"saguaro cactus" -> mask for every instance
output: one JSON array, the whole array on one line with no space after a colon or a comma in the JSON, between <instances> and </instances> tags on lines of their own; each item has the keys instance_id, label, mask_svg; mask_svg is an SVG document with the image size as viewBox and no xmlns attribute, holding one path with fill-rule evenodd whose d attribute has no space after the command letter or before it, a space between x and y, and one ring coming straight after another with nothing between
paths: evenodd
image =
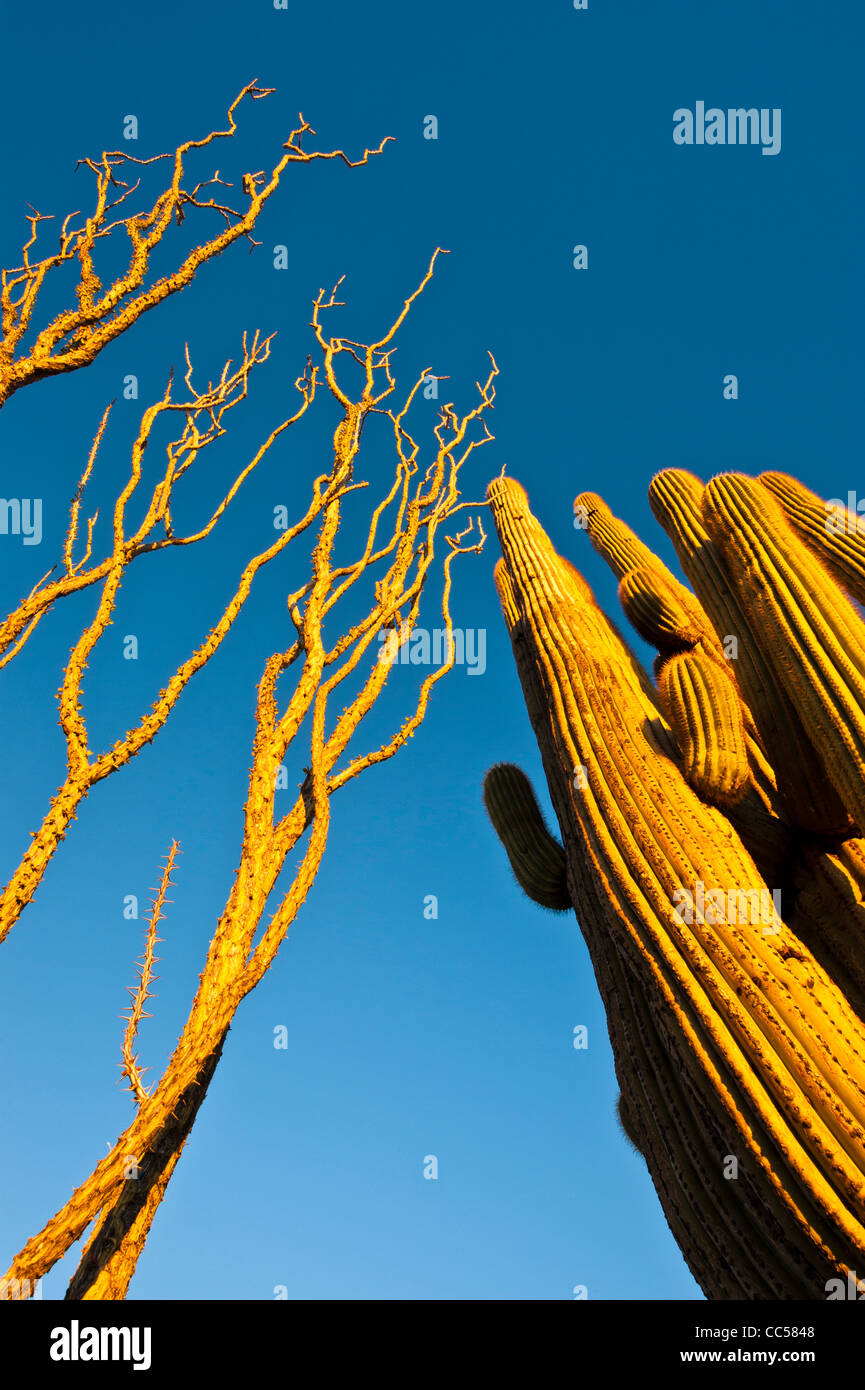
<instances>
[{"instance_id":1,"label":"saguaro cactus","mask_svg":"<svg viewBox=\"0 0 865 1390\"><path fill-rule=\"evenodd\" d=\"M646 1162L674 1236L705 1295L717 1299L824 1299L865 1266L865 628L840 583L857 576L855 547L822 548L812 495L778 474L761 481L726 473L705 486L691 475L669 469L651 483L652 506L674 541L691 593L593 493L576 499L592 541L618 575L625 612L658 651L655 687L570 562L557 555L517 482L501 477L487 490L503 553L494 575L564 845L568 885L605 1005L627 1130Z\"/></svg>"}]
</instances>

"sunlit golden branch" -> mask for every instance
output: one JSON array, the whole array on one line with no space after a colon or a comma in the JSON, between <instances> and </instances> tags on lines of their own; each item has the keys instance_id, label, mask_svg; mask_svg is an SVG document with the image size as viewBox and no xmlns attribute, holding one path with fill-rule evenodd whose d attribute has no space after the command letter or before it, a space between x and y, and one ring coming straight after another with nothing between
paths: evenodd
<instances>
[{"instance_id":1,"label":"sunlit golden branch","mask_svg":"<svg viewBox=\"0 0 865 1390\"><path fill-rule=\"evenodd\" d=\"M495 363L480 393L479 404L449 425L449 438L436 426L434 457L411 495L406 482L418 465L399 458L395 480L369 515L368 538L359 561L347 566L336 563L335 542L349 496L367 486L354 478L365 415L376 406L378 373L384 373L383 394L394 388L389 366L355 343L352 350L374 365L357 400L337 380L335 363L346 348L338 339L325 339L318 323L317 336L325 358L325 379L344 412L334 435L331 473L315 481L313 506L303 522L320 521L307 582L288 600L298 640L266 658L258 689L248 791L239 861L227 901L214 932L187 1022L162 1078L141 1100L136 1116L110 1153L14 1261L10 1274L36 1280L96 1221L96 1226L67 1296L122 1298L152 1217L206 1089L237 1007L270 967L315 878L326 847L333 792L366 769L395 755L424 718L432 688L453 666L454 646L450 608L451 568L455 556L481 550L485 537L480 523L475 541L472 522L450 538L442 566L441 612L448 640L447 659L426 675L397 731L380 746L357 754L342 768L338 766L359 726L384 689L392 664L372 648L377 636L406 613L409 627L415 624L435 560L437 533L467 505L459 500L458 474L475 445L491 437L482 416L493 406ZM374 581L368 616L327 649L323 634L324 618L332 619L339 600L365 573L373 580L375 560L390 560L384 573ZM276 812L277 778L289 750L301 762L304 776L290 811ZM330 726L328 699L345 680L362 671L364 658L370 663L359 690ZM290 883L262 931L267 906L290 853L306 835L306 843ZM397 523L389 545L376 551L373 538L386 509L396 503ZM83 733L75 728L74 684L64 704L71 742L82 745ZM280 696L279 684L292 669L295 683L287 698ZM384 342L389 342L416 295L410 297ZM124 1178L130 1155L135 1156L139 1177ZM480 420L480 438L468 442L467 431ZM296 743L304 726L309 731L305 753Z\"/></svg>"},{"instance_id":2,"label":"sunlit golden branch","mask_svg":"<svg viewBox=\"0 0 865 1390\"><path fill-rule=\"evenodd\" d=\"M235 482L205 527L193 537L172 537L150 542L146 539L169 506L175 476L171 457L162 481L154 487L146 518L131 538L125 534L125 508L141 478L141 460L152 425L160 411L177 408L194 416L204 399L220 413L234 401L225 395L242 382L237 401L245 395L245 369L259 349L256 340L238 373L224 374L219 391L197 397L195 403L172 403L165 397L147 412L133 450L131 475L115 507L113 553L93 569L99 573L65 576L68 587L55 594L38 590L25 604L32 604L48 593L47 602L104 576L96 615L74 644L58 692L60 726L67 742L67 777L51 801L49 810L0 897L0 942L5 937L35 892L56 849L89 789L136 756L163 726L181 691L218 649L249 596L255 575L310 526L339 484L324 477L317 479L306 515L246 564L232 599L204 641L176 671L147 714L107 751L92 759L81 701L81 686L88 659L110 624L126 567L139 554L171 544L187 544L208 534L241 484L286 427L297 420L311 401L315 376L300 379L302 404L296 413L273 430ZM30 632L45 607L31 621ZM195 447L203 448L204 434Z\"/></svg>"},{"instance_id":3,"label":"sunlit golden branch","mask_svg":"<svg viewBox=\"0 0 865 1390\"><path fill-rule=\"evenodd\" d=\"M96 176L96 194L94 211L81 222L78 211L66 215L61 228L58 249L39 260L31 260L40 224L50 218L34 210L27 218L31 232L22 250L22 265L2 272L0 287L2 338L0 342L0 406L22 386L91 364L106 345L126 331L141 315L190 283L199 267L242 237L249 240L263 206L276 190L287 165L322 159L340 159L350 167L357 167L382 150L389 137L354 161L341 150L309 151L302 149L303 136L316 133L302 117L283 146L284 154L267 175L264 171L242 175L243 206L237 208L198 195L207 185L233 186L218 176L184 189L185 155L236 134L235 111L246 96L256 102L274 91L248 82L229 107L227 130L214 130L202 139L183 142L173 153L140 159L121 151L104 152L99 160L86 159L79 161ZM173 223L182 224L188 208L215 211L225 224L221 231L189 252L173 271L146 286L151 256ZM24 347L40 294L49 275L58 268L74 260L78 262L77 305L61 312ZM159 194L149 210L111 220L109 215L138 189L138 181L131 185L118 176L129 165L149 166L166 159L174 160L170 185ZM127 270L104 291L93 260L97 242L122 230L130 242Z\"/></svg>"},{"instance_id":4,"label":"sunlit golden branch","mask_svg":"<svg viewBox=\"0 0 865 1390\"><path fill-rule=\"evenodd\" d=\"M113 569L123 570L139 556L170 547L196 544L210 534L242 486L284 430L295 424L315 398L316 373L309 360L303 373L293 384L301 397L299 408L267 436L203 526L189 535L175 535L170 513L176 484L204 449L225 433L222 418L246 398L250 369L269 360L271 337L260 341L256 332L250 346L244 334L241 362L234 372L230 361L225 364L218 384L204 392L194 390L189 366L185 378L190 396L180 401L171 400L171 380L162 398L145 410L132 450L130 474L114 505L112 551L86 568L92 553L94 528L98 513L89 519L85 554L79 562L73 562L73 549L77 535L81 497L89 480L111 407L105 411L71 505L70 519L64 544L63 574L50 582L51 570L0 624L0 666L7 664L23 647L30 633L24 630L62 598L106 579ZM142 482L142 462L156 424L162 416L180 412L185 419L181 434L166 445L167 463L162 477L154 484L142 521L130 535L126 529L126 508ZM203 431L197 423L201 413L211 421ZM165 535L154 535L162 525Z\"/></svg>"}]
</instances>

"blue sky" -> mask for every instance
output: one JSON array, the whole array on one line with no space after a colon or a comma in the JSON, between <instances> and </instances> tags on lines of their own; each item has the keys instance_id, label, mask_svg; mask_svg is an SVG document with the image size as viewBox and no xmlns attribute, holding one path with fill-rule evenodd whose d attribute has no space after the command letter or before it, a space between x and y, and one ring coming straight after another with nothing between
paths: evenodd
<instances>
[{"instance_id":1,"label":"blue sky","mask_svg":"<svg viewBox=\"0 0 865 1390\"><path fill-rule=\"evenodd\" d=\"M35 51L32 14L3 5L5 51L31 59L6 66L0 105L5 131L0 261L18 264L27 203L56 214L89 205L89 176L74 161L121 145L123 117L138 116L140 157L209 131L245 82L257 78L277 94L241 112L238 138L195 167L229 177L268 165L302 109L323 147L356 153L392 134L383 154L361 170L326 163L292 170L260 219L254 254L238 244L83 371L23 390L3 409L0 495L44 498L42 545L0 536L0 595L5 612L58 557L69 501L104 405L135 372L141 399L117 405L92 493L108 500L142 408L158 396L186 341L202 376L216 372L247 329L278 330L274 351L187 502L194 519L279 418L310 345L310 300L345 274L338 331L362 340L380 332L421 277L435 245L450 250L402 333L396 364L406 385L424 365L449 376L446 397L466 409L491 349L500 367L492 443L476 453L462 478L470 498L506 463L558 547L579 565L613 614L616 584L571 522L574 494L595 489L671 562L645 494L658 468L788 470L828 497L861 487L863 13L853 1L733 0L724 7L554 2L348 5L170 4L155 0L146 11L103 3L43 7ZM270 1299L284 1285L290 1298L569 1299L578 1283L595 1299L687 1299L701 1296L669 1233L644 1165L617 1130L612 1056L592 969L574 918L543 913L520 895L482 810L480 782L492 762L518 761L541 789L541 771L492 583L496 537L455 571L454 623L488 632L484 675L457 669L436 688L424 728L399 756L338 793L323 870L274 967L238 1012L216 1077L139 1263L130 1298ZM147 896L172 837L183 846L164 930L154 1015L141 1029L140 1052L157 1076L181 1027L236 864L257 681L266 655L290 640L284 603L298 560L268 570L228 642L189 688L153 746L93 792L4 950L0 986L2 1248L10 1258L84 1179L132 1117L131 1101L116 1083L124 1002L143 927L122 917L124 895ZM333 415L317 409L273 451L207 547L138 561L124 586L118 621L92 662L84 689L93 749L106 747L150 701L221 610L246 555L280 502L295 510L326 457ZM96 600L92 589L48 617L21 658L0 675L3 740L0 844L6 880L63 775L63 749L52 700L64 658ZM673 144L673 111L696 105L782 109L782 150ZM390 731L409 687L394 679L393 698L371 717L369 739ZM76 1259L73 1251L44 1281L44 1297L61 1298ZM365 477L383 484L392 466L386 451L367 457ZM122 661L120 635L139 635L139 661ZM273 245L289 246L289 270L273 269ZM588 1025L589 1050L572 1049L573 1027ZM723 400L724 374L738 375L739 399ZM438 1156L439 1180L423 1180L426 1154ZM573 269L574 245L588 246L588 269ZM422 138L426 115L438 116L438 140ZM438 896L438 920L423 917L425 895ZM287 1049L272 1047L276 1026L288 1028Z\"/></svg>"}]
</instances>

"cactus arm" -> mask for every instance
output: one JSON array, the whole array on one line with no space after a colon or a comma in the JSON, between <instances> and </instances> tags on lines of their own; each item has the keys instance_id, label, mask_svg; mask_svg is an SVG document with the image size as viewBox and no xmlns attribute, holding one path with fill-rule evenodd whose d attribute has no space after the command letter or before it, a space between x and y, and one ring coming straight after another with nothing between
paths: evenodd
<instances>
[{"instance_id":1,"label":"cactus arm","mask_svg":"<svg viewBox=\"0 0 865 1390\"><path fill-rule=\"evenodd\" d=\"M702 639L717 647L717 639L698 604L683 586L674 586L662 572L643 566L628 570L620 581L618 596L624 612L633 627L645 641L655 646L664 654L692 648Z\"/></svg>"},{"instance_id":2,"label":"cactus arm","mask_svg":"<svg viewBox=\"0 0 865 1390\"><path fill-rule=\"evenodd\" d=\"M741 702L733 682L726 669L699 649L674 654L661 668L658 686L667 716L684 754L684 772L689 783L701 797L719 806L732 806L741 801L752 781Z\"/></svg>"},{"instance_id":3,"label":"cactus arm","mask_svg":"<svg viewBox=\"0 0 865 1390\"><path fill-rule=\"evenodd\" d=\"M566 881L566 861L563 846L550 834L528 777L516 765L503 763L490 768L484 779L483 798L490 820L506 852L517 882L530 899L541 906L558 911L569 911L573 905Z\"/></svg>"},{"instance_id":4,"label":"cactus arm","mask_svg":"<svg viewBox=\"0 0 865 1390\"><path fill-rule=\"evenodd\" d=\"M578 494L574 502L574 513L580 512L585 518L585 528L594 547L621 581L629 571L637 568L661 572L676 587L676 582L650 548L623 522L613 514L608 504L596 493L585 492Z\"/></svg>"}]
</instances>

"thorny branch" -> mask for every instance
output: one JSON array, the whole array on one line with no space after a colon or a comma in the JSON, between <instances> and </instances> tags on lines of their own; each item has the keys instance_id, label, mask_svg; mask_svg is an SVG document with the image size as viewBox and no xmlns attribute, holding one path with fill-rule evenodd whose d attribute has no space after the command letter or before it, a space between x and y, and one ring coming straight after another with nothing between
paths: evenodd
<instances>
[{"instance_id":1,"label":"thorny branch","mask_svg":"<svg viewBox=\"0 0 865 1390\"><path fill-rule=\"evenodd\" d=\"M316 374L310 364L295 384L302 400L297 411L272 430L237 477L206 523L192 535L175 535L171 513L174 487L207 446L224 433L223 415L246 397L249 369L268 358L270 339L260 342L256 333L250 346L244 337L243 360L234 373L227 362L217 385L199 394L192 385L192 368L188 361L185 381L190 397L180 402L170 401L171 381L162 399L147 409L133 447L130 475L116 501L112 521L113 542L110 554L86 568L92 548L92 527L97 517L91 518L84 560L72 563L80 497L90 473L106 419L104 415L73 502L64 549L65 574L51 584L40 583L0 627L0 653L6 641L8 661L20 651L39 620L59 598L101 581L101 591L95 616L75 642L58 689L59 721L66 743L67 773L47 812L0 897L0 943L5 938L33 896L56 849L92 787L134 758L160 731L185 687L216 653L246 603L256 574L313 523L327 501L326 476L315 480L312 499L304 516L246 564L231 600L207 636L162 689L149 711L105 752L92 756L81 698L82 681L90 657L110 625L126 569L139 555L171 546L196 544L211 532L246 479L272 447L279 435L303 415L315 396ZM181 412L186 420L180 435L166 446L166 470L153 487L142 522L128 535L125 511L143 479L143 459L155 421L165 412ZM197 421L203 414L208 424L202 430Z\"/></svg>"},{"instance_id":2,"label":"thorny branch","mask_svg":"<svg viewBox=\"0 0 865 1390\"><path fill-rule=\"evenodd\" d=\"M358 167L382 150L389 137L354 161L341 150L307 151L302 148L303 136L316 133L302 115L282 148L285 152L271 170L242 175L243 203L236 208L215 199L212 189L234 186L216 174L190 188L184 187L186 155L236 134L235 112L245 98L261 101L275 91L252 82L244 86L227 111L227 128L181 144L173 152L142 159L117 150L103 152L101 158L79 160L96 178L95 207L83 221L78 211L67 214L60 228L57 251L32 260L41 224L53 218L34 210L26 217L31 232L22 249L22 264L0 274L0 323L0 407L22 386L91 364L103 348L126 331L140 316L189 284L200 267L243 237L255 245L252 232L262 208L276 190L288 165L340 158L348 167ZM152 254L173 224L181 225L189 208L216 213L223 224L221 230L188 253L173 271L146 285ZM25 346L39 296L53 271L77 261L76 306L63 310ZM117 217L111 215L139 189L140 178L131 183L119 176L130 165L146 166L172 160L171 181L146 211ZM97 243L116 234L128 238L128 268L105 290L94 265Z\"/></svg>"},{"instance_id":3,"label":"thorny branch","mask_svg":"<svg viewBox=\"0 0 865 1390\"><path fill-rule=\"evenodd\" d=\"M156 963L155 948L160 940L156 934L157 927L163 916L163 910L167 900L166 896L179 847L177 841L172 841L156 895L148 918L143 959L138 965L139 977L137 987L128 987L133 999L122 1044L122 1074L130 1080L130 1088L140 1105L148 1093L143 1084L142 1073L133 1051L141 1018L152 1016L145 1012L144 1005L152 996L150 988L154 978L153 970Z\"/></svg>"},{"instance_id":4,"label":"thorny branch","mask_svg":"<svg viewBox=\"0 0 865 1390\"><path fill-rule=\"evenodd\" d=\"M114 506L112 550L98 561L92 560L94 531L99 511L88 518L86 544L81 559L74 562L73 555L78 536L81 500L92 471L114 402L104 410L86 465L73 496L63 550L62 574L52 579L59 566L54 566L4 620L0 621L0 670L19 654L39 622L59 599L89 587L113 573L121 577L126 567L141 555L176 546L192 545L208 537L240 489L282 432L298 421L314 399L317 382L311 359L294 385L302 400L297 411L274 429L239 474L204 526L189 535L176 535L171 517L175 486L208 446L227 432L222 417L246 398L250 370L268 360L273 335L261 341L257 331L250 345L244 333L241 364L232 372L230 359L224 366L218 383L199 393L194 386L187 347L185 383L189 394L185 399L173 402L171 376L161 399L146 410L132 448L130 475ZM182 433L166 445L166 467L160 479L154 483L143 519L131 533L126 532L126 509L142 483L144 456L158 420L173 413L184 416Z\"/></svg>"},{"instance_id":5,"label":"thorny branch","mask_svg":"<svg viewBox=\"0 0 865 1390\"><path fill-rule=\"evenodd\" d=\"M34 1283L96 1222L67 1298L123 1298L151 1222L207 1089L237 1007L271 965L315 878L327 843L331 794L366 769L395 755L423 721L432 688L453 666L455 648L450 607L451 571L455 556L480 551L486 537L479 517L445 539L440 609L447 637L447 659L424 677L404 719L383 744L351 752L352 738L384 689L398 647L409 638L436 558L440 529L470 504L460 501L459 473L475 448L491 439L484 416L494 406L496 363L478 386L478 403L462 416L449 403L440 409L432 460L423 468L418 442L408 433L407 414L427 373L421 374L398 409L383 404L395 389L390 344L411 306L432 275L436 252L422 281L386 334L375 343L364 345L324 334L321 315L337 301L318 294L312 324L323 358L324 380L341 409L330 472L316 480L310 511L292 531L295 536L315 517L320 522L306 583L287 599L297 639L266 659L258 688L249 782L239 860L228 899L216 927L187 1021L161 1080L139 1099L136 1116L108 1155L12 1263L8 1276ZM346 500L370 485L354 479L364 422L373 412L388 419L396 452L395 479L369 515L367 540L358 557L348 564L336 562L335 544ZM328 646L323 628L346 593L366 577L371 586L368 613ZM308 729L303 780L290 811L278 816L274 800L280 772L303 727ZM61 704L72 764L85 768L86 736L77 722L77 683L71 680ZM307 837L293 880L261 929L269 901L289 854ZM340 381L339 364L344 353L364 367L364 386L356 399ZM348 705L334 716L328 705L333 692L356 672L361 684ZM294 667L295 679L288 699L279 697L280 680ZM108 770L116 750L86 766ZM145 723L133 735L143 741L150 726ZM84 648L69 665L80 671Z\"/></svg>"}]
</instances>

